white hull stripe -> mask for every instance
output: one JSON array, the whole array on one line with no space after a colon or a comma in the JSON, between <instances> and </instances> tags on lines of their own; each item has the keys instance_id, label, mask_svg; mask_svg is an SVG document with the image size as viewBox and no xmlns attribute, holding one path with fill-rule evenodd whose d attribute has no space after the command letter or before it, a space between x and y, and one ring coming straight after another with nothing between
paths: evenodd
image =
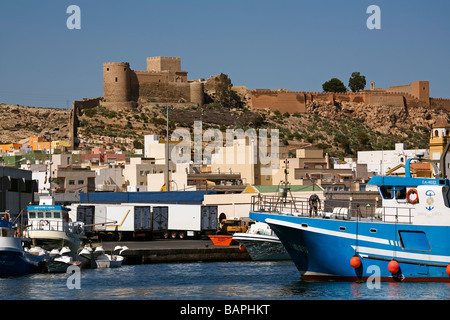
<instances>
[{"instance_id":1,"label":"white hull stripe","mask_svg":"<svg viewBox=\"0 0 450 320\"><path fill-rule=\"evenodd\" d=\"M241 234L236 236L236 235L237 234L233 235L233 240L237 240L237 241L241 240L256 241L261 241L268 242L281 243L281 242L278 238L269 236L263 236L249 235L249 236Z\"/></svg>"},{"instance_id":2,"label":"white hull stripe","mask_svg":"<svg viewBox=\"0 0 450 320\"><path fill-rule=\"evenodd\" d=\"M355 247L359 255L364 258L370 255L377 255L386 257L391 258L399 258L436 263L442 262L450 263L450 256L434 255L426 254L412 253L401 251L397 251L380 249L367 247L356 246L352 246L353 250Z\"/></svg>"},{"instance_id":3,"label":"white hull stripe","mask_svg":"<svg viewBox=\"0 0 450 320\"><path fill-rule=\"evenodd\" d=\"M450 257L448 256L426 254L405 252L406 251L399 251L379 249L375 248L358 246L357 249L358 253L363 257L367 257L369 255L377 255L392 258L396 257L397 258L407 259L437 263L450 263ZM288 227L322 234L356 240L356 235L341 232L318 228L307 226L303 226L300 224L268 218L266 219L266 223ZM358 235L359 240L383 244L392 245L390 240L372 237ZM355 249L355 245L351 247Z\"/></svg>"},{"instance_id":4,"label":"white hull stripe","mask_svg":"<svg viewBox=\"0 0 450 320\"><path fill-rule=\"evenodd\" d=\"M267 223L303 230L323 234L338 237L356 240L356 234L339 231L334 231L326 229L319 228L308 226L302 226L301 224L284 221L275 219L268 218L264 221ZM387 239L372 237L368 236L358 235L358 240L372 242L381 244L390 245L390 241Z\"/></svg>"}]
</instances>

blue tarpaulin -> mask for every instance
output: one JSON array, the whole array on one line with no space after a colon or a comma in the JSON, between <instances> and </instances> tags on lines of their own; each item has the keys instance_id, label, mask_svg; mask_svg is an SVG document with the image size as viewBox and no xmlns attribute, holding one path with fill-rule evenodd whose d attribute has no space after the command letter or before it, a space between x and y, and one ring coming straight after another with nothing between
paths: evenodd
<instances>
[{"instance_id":1,"label":"blue tarpaulin","mask_svg":"<svg viewBox=\"0 0 450 320\"><path fill-rule=\"evenodd\" d=\"M150 203L185 204L194 203L198 204L202 203L204 199L205 191L172 191L170 192L104 192L80 193L80 203ZM215 191L208 191L208 194L215 194Z\"/></svg>"}]
</instances>

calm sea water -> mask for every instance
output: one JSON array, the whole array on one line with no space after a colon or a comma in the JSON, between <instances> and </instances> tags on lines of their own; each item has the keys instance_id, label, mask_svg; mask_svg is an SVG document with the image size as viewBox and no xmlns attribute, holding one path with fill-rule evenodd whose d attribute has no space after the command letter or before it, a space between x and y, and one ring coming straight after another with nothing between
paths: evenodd
<instances>
[{"instance_id":1,"label":"calm sea water","mask_svg":"<svg viewBox=\"0 0 450 320\"><path fill-rule=\"evenodd\" d=\"M424 300L441 300L450 298L450 285L443 283L381 283L380 289L369 289L366 283L336 282L305 282L301 280L293 263L288 261L278 262L247 262L192 263L170 264L125 265L117 269L87 269L81 271L80 289L68 289L67 284L68 274L39 274L10 278L0 278L0 300L23 300L27 299L50 300L117 300L121 299L130 300L158 299L171 300L332 300Z\"/></svg>"}]
</instances>

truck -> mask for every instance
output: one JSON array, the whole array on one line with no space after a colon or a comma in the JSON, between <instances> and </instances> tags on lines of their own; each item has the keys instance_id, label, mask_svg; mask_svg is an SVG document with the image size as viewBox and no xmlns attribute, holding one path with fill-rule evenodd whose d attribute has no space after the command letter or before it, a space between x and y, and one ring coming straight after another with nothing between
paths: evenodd
<instances>
[{"instance_id":1,"label":"truck","mask_svg":"<svg viewBox=\"0 0 450 320\"><path fill-rule=\"evenodd\" d=\"M171 238L173 239L178 238L183 239L187 237L196 237L206 234L215 232L217 228L217 206L188 205L174 204L167 205L155 204L128 203L124 204L99 204L79 205L77 208L77 221L84 222L86 235L90 237L97 237L101 240L149 239L157 237Z\"/></svg>"},{"instance_id":2,"label":"truck","mask_svg":"<svg viewBox=\"0 0 450 320\"><path fill-rule=\"evenodd\" d=\"M221 222L220 233L224 235L231 235L235 233L246 233L250 225L254 223L254 221L253 221L248 218L232 218L230 219L223 219Z\"/></svg>"}]
</instances>

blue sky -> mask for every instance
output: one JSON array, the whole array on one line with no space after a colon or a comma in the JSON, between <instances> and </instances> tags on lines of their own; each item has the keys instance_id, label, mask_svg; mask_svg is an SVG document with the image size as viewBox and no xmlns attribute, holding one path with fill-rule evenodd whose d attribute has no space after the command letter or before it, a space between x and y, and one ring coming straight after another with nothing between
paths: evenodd
<instances>
[{"instance_id":1,"label":"blue sky","mask_svg":"<svg viewBox=\"0 0 450 320\"><path fill-rule=\"evenodd\" d=\"M372 80L381 88L408 83L418 80L430 80L430 96L450 98L448 75L450 70L450 1L371 1L359 0L335 1L201 0L116 1L112 0L66 1L45 1L0 0L0 103L5 103L45 107L71 107L72 101L88 97L103 96L102 63L108 61L129 61L132 69L146 70L146 56L179 56L182 60L182 69L188 71L188 79L207 78L222 72L228 74L234 85L244 85L251 89L263 88L270 89L284 88L301 91L321 91L322 83L333 77L339 78L347 85L352 72L357 71L366 76L367 87ZM367 7L374 4L381 8L381 30L370 30L366 27ZM69 30L66 26L67 15L66 10L69 5L78 5L81 10L81 30Z\"/></svg>"}]
</instances>

